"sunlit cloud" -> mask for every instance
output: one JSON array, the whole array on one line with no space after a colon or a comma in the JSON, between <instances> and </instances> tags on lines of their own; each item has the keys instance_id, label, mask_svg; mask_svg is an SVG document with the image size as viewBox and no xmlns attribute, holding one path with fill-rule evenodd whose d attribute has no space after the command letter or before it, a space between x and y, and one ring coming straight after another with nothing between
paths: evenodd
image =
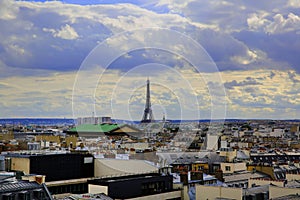
<instances>
[{"instance_id":1,"label":"sunlit cloud","mask_svg":"<svg viewBox=\"0 0 300 200\"><path fill-rule=\"evenodd\" d=\"M199 109L201 119L210 117L212 99L223 93L217 89L222 85L226 88L227 118L299 118L300 100L300 76L300 48L300 19L299 2L295 0L284 1L278 0L271 1L263 0L259 2L242 1L192 0L185 1L173 0L154 0L146 3L142 1L117 1L86 5L86 1L51 1L42 2L3 0L0 4L0 71L1 117L73 117L73 97L77 97L82 101L77 105L79 110L86 110L85 115L91 115L95 105L96 115L112 115L117 118L128 118L128 111L132 119L139 120L143 111L145 100L145 83L147 76L151 78L152 88L152 97L156 118L161 118L163 113L172 118L177 118L184 109L191 118L195 117L193 111ZM185 60L186 55L195 56L193 50L181 45L167 45L181 39L158 34L137 32L129 37L122 33L138 29L157 28L158 27L178 32L192 39L204 48L220 71L210 73L206 63L199 62L198 67L202 67L203 71L198 71ZM105 66L91 66L91 70L86 72L86 78L81 82L82 86L74 95L74 86L81 65L93 49L106 40L109 48L123 51L101 78ZM150 38L170 51L143 49L138 51L128 52L132 47L151 43ZM131 72L138 66L143 65L153 63L165 65L168 69L161 71L148 68L141 72ZM99 84L90 85L91 72L95 78L99 74ZM223 79L222 83L214 81L218 75ZM96 91L91 99L90 91ZM173 52L185 52L185 54L177 54ZM114 110L110 109L113 104Z\"/></svg>"}]
</instances>

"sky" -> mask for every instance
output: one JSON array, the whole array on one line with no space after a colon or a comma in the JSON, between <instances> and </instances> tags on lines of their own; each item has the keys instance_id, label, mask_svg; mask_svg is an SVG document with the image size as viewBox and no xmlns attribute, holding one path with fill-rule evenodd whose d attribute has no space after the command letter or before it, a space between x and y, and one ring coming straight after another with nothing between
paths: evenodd
<instances>
[{"instance_id":1,"label":"sky","mask_svg":"<svg viewBox=\"0 0 300 200\"><path fill-rule=\"evenodd\" d=\"M300 0L263 0L259 1L231 0L104 0L26 1L0 0L0 118L36 118L40 117L55 118L75 118L85 116L110 116L117 119L138 120L142 118L145 105L146 81L149 77L151 84L151 101L155 119L160 120L165 115L167 119L218 119L222 118L259 119L300 119Z\"/></svg>"}]
</instances>

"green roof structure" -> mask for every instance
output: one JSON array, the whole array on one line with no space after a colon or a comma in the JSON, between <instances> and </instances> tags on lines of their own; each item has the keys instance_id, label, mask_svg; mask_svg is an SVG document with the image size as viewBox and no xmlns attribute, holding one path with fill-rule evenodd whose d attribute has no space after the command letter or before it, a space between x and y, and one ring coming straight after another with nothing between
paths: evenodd
<instances>
[{"instance_id":1,"label":"green roof structure","mask_svg":"<svg viewBox=\"0 0 300 200\"><path fill-rule=\"evenodd\" d=\"M76 127L70 129L69 132L90 132L90 133L94 132L98 132L107 133L113 130L122 126L123 125L113 124L83 124Z\"/></svg>"},{"instance_id":2,"label":"green roof structure","mask_svg":"<svg viewBox=\"0 0 300 200\"><path fill-rule=\"evenodd\" d=\"M142 137L144 134L142 131L132 126L125 124L82 124L68 130L67 133L77 135L81 137L98 137L102 134L104 134L108 136L123 136L125 135L130 136L136 138Z\"/></svg>"}]
</instances>

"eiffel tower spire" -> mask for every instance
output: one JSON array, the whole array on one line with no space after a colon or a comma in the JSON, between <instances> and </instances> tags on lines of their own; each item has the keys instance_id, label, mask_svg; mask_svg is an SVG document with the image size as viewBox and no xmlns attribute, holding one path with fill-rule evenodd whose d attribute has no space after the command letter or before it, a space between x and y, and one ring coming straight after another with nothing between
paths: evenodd
<instances>
[{"instance_id":1,"label":"eiffel tower spire","mask_svg":"<svg viewBox=\"0 0 300 200\"><path fill-rule=\"evenodd\" d=\"M151 106L150 97L150 82L148 77L147 82L147 86L146 97L146 101L145 108L142 120L141 119L141 123L148 123L153 122L155 121L153 115Z\"/></svg>"}]
</instances>

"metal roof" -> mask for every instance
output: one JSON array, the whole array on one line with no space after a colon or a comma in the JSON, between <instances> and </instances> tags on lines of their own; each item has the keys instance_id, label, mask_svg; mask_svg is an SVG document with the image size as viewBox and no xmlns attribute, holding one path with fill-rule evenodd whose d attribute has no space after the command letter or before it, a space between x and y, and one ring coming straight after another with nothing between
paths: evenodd
<instances>
[{"instance_id":1,"label":"metal roof","mask_svg":"<svg viewBox=\"0 0 300 200\"><path fill-rule=\"evenodd\" d=\"M111 131L122 126L123 125L113 124L82 124L70 129L69 132L99 132L106 133Z\"/></svg>"},{"instance_id":2,"label":"metal roof","mask_svg":"<svg viewBox=\"0 0 300 200\"><path fill-rule=\"evenodd\" d=\"M263 193L267 193L269 190L269 185L262 185L264 186L254 187L244 189L245 193L245 195L249 195Z\"/></svg>"},{"instance_id":3,"label":"metal roof","mask_svg":"<svg viewBox=\"0 0 300 200\"><path fill-rule=\"evenodd\" d=\"M247 155L242 151L237 151L237 156L235 156L239 159L248 160L250 157Z\"/></svg>"},{"instance_id":4,"label":"metal roof","mask_svg":"<svg viewBox=\"0 0 300 200\"><path fill-rule=\"evenodd\" d=\"M38 189L43 188L43 186L35 182L16 181L14 182L8 181L6 182L1 182L0 187L0 193L5 193L17 191L28 190Z\"/></svg>"},{"instance_id":5,"label":"metal roof","mask_svg":"<svg viewBox=\"0 0 300 200\"><path fill-rule=\"evenodd\" d=\"M95 162L99 169L95 169L95 174L107 176L123 175L134 174L138 174L153 173L153 172L157 173L158 171L158 167L146 161L142 160L131 160L111 159L96 159Z\"/></svg>"},{"instance_id":6,"label":"metal roof","mask_svg":"<svg viewBox=\"0 0 300 200\"><path fill-rule=\"evenodd\" d=\"M223 177L226 180L223 182L227 183L231 183L245 181L250 179L251 178L263 178L268 177L268 175L258 172L253 173L249 171L245 171L237 173L236 173L228 175L227 175Z\"/></svg>"}]
</instances>

